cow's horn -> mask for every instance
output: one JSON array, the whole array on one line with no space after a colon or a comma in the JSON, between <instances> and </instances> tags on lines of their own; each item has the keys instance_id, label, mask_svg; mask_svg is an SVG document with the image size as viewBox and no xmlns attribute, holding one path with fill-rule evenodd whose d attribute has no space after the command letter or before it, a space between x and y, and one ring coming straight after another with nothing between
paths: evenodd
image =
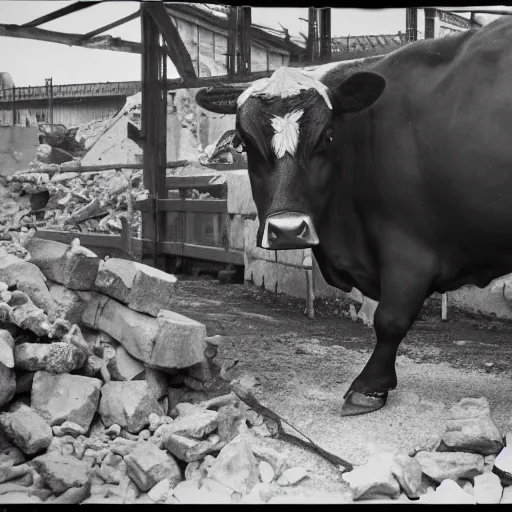
<instances>
[{"instance_id":1,"label":"cow's horn","mask_svg":"<svg viewBox=\"0 0 512 512\"><path fill-rule=\"evenodd\" d=\"M237 104L237 100L239 96L250 84L240 86L220 86L205 88L198 91L196 95L196 102L201 108L215 113L224 114L236 114Z\"/></svg>"}]
</instances>

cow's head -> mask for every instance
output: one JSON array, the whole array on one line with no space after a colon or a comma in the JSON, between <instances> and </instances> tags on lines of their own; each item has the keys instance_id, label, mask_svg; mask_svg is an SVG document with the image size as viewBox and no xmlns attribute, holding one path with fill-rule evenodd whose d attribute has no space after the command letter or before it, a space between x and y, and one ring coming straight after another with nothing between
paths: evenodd
<instances>
[{"instance_id":1,"label":"cow's head","mask_svg":"<svg viewBox=\"0 0 512 512\"><path fill-rule=\"evenodd\" d=\"M280 68L273 73L272 77L256 81L249 87L240 86L204 89L196 95L197 104L216 113L237 114L236 123L237 133L232 144L247 152L248 167L253 197L257 207L260 224L257 242L261 248L276 250L312 247L320 242L314 225L332 192L332 177L336 171L337 149L341 135L335 126L344 114L358 112L373 104L381 95L385 87L385 80L380 75L370 72L356 72L331 89L315 79L294 68Z\"/></svg>"}]
</instances>

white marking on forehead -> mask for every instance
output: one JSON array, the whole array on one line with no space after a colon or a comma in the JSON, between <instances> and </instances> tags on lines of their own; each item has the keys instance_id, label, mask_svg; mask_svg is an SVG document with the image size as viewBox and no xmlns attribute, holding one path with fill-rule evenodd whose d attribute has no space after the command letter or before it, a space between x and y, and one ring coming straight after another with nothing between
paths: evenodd
<instances>
[{"instance_id":1,"label":"white marking on forehead","mask_svg":"<svg viewBox=\"0 0 512 512\"><path fill-rule=\"evenodd\" d=\"M299 110L292 113L288 113L284 117L274 116L271 123L275 133L272 139L272 147L277 157L282 158L286 152L293 156L298 146L299 132L299 125L298 121L305 111Z\"/></svg>"},{"instance_id":2,"label":"white marking on forehead","mask_svg":"<svg viewBox=\"0 0 512 512\"><path fill-rule=\"evenodd\" d=\"M276 97L286 98L300 94L301 90L313 89L317 90L324 99L329 109L333 109L328 94L328 88L322 83L295 68L285 67L281 67L274 72L270 78L261 79L256 81L240 95L237 101L238 108L251 96Z\"/></svg>"}]
</instances>

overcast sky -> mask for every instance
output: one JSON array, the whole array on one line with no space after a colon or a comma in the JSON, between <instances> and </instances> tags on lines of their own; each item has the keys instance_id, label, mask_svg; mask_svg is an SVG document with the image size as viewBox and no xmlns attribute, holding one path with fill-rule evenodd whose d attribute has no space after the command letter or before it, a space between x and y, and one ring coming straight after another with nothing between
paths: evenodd
<instances>
[{"instance_id":1,"label":"overcast sky","mask_svg":"<svg viewBox=\"0 0 512 512\"><path fill-rule=\"evenodd\" d=\"M60 44L23 39L0 37L0 70L9 72L17 86L44 85L45 78L52 77L54 85L63 84L136 80L140 80L140 56L135 54L71 47ZM332 9L332 35L390 34L405 30L405 8L397 9ZM115 1L93 6L40 26L48 30L80 34L88 32L135 12L139 7L138 2L129 1L121 2ZM75 2L69 1L47 1L1 0L0 5L0 24L22 24ZM307 23L298 18L307 18L307 8L252 8L253 23L279 28L279 22L288 29L292 35L298 35L299 31L307 33ZM107 33L128 40L140 42L140 21L136 19Z\"/></svg>"}]
</instances>

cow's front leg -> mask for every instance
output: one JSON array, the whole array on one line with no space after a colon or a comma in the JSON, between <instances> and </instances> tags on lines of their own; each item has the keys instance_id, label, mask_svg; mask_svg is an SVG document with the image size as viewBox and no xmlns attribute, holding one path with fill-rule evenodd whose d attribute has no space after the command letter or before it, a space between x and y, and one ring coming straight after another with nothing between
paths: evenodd
<instances>
[{"instance_id":1,"label":"cow's front leg","mask_svg":"<svg viewBox=\"0 0 512 512\"><path fill-rule=\"evenodd\" d=\"M389 390L396 389L397 379L395 366L398 347L417 317L428 294L431 281L431 273L425 270L405 270L402 266L399 270L395 264L395 269L385 274L381 280L381 299L375 313L374 320L374 327L377 338L377 343L371 356L363 370L354 381L345 395L345 402L342 408L342 416L349 416L365 414L378 410L385 405Z\"/></svg>"}]
</instances>

